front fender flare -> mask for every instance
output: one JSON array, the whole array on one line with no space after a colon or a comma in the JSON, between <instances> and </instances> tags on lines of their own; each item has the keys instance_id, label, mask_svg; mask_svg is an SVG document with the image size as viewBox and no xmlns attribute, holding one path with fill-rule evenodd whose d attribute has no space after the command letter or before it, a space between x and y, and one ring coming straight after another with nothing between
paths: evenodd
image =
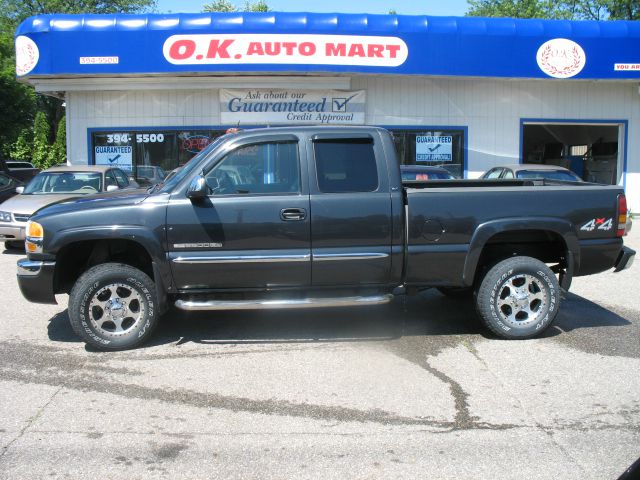
<instances>
[{"instance_id":1,"label":"front fender flare","mask_svg":"<svg viewBox=\"0 0 640 480\"><path fill-rule=\"evenodd\" d=\"M50 252L58 252L66 246L76 242L93 241L126 240L136 242L146 250L151 258L154 275L156 279L156 287L161 308L164 308L167 294L172 285L172 277L163 246L159 237L146 227L137 225L119 225L115 226L103 225L101 226L92 226L74 227L58 231L47 242L46 249Z\"/></svg>"}]
</instances>

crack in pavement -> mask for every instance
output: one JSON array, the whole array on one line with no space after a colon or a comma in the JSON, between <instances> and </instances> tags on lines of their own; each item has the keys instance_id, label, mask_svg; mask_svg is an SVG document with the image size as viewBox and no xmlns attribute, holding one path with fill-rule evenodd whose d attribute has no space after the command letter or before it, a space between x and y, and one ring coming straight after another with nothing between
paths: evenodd
<instances>
[{"instance_id":1,"label":"crack in pavement","mask_svg":"<svg viewBox=\"0 0 640 480\"><path fill-rule=\"evenodd\" d=\"M464 412L466 402L463 395L460 407L463 413L457 413L455 421L437 420L427 417L407 417L379 409L363 410L345 407L292 402L287 400L269 399L265 400L180 389L157 388L128 383L113 381L115 376L105 365L105 373L96 368L87 375L85 360L73 354L37 347L27 344L0 342L0 379L29 383L59 386L78 391L90 391L118 395L123 397L160 401L203 408L223 409L232 411L296 417L320 420L332 420L342 422L371 422L386 425L406 425L427 426L439 429L502 429L519 428L520 425L482 423L470 418ZM143 373L118 368L118 373L137 376Z\"/></svg>"},{"instance_id":2,"label":"crack in pavement","mask_svg":"<svg viewBox=\"0 0 640 480\"><path fill-rule=\"evenodd\" d=\"M0 454L0 459L3 458L8 451L11 446L23 436L26 432L42 415L44 411L52 402L57 395L57 394L65 387L61 386L56 389L44 405L42 405L34 415L28 419L26 424L19 432L17 436L10 441L7 445L3 446L2 451Z\"/></svg>"},{"instance_id":3,"label":"crack in pavement","mask_svg":"<svg viewBox=\"0 0 640 480\"><path fill-rule=\"evenodd\" d=\"M519 396L515 395L511 395L512 399L514 399L520 407L526 417L532 421L535 427L545 433L551 442L560 452L563 455L579 469L583 475L586 473L583 466L573 457L567 449L558 442L554 436L554 430L558 429L545 426L538 421L533 414L529 412ZM465 346L470 352L494 379L506 393L510 391L506 386L502 379L493 371L485 360L480 354L473 344L465 344ZM583 429L586 430L593 430L593 428Z\"/></svg>"},{"instance_id":4,"label":"crack in pavement","mask_svg":"<svg viewBox=\"0 0 640 480\"><path fill-rule=\"evenodd\" d=\"M443 372L437 369L429 363L429 357L434 355L439 351L434 351L428 343L421 339L417 339L409 337L403 337L403 338L387 347L395 355L408 361L416 365L430 373L448 386L454 401L455 411L455 415L453 423L456 429L473 429L478 423L479 418L470 414L468 400L469 394L465 392L461 385Z\"/></svg>"}]
</instances>

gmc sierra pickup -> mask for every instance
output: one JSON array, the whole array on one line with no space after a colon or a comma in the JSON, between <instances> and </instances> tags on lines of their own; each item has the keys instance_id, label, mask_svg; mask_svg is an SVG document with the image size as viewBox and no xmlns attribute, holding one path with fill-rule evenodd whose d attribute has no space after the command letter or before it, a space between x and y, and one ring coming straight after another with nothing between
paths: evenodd
<instances>
[{"instance_id":1,"label":"gmc sierra pickup","mask_svg":"<svg viewBox=\"0 0 640 480\"><path fill-rule=\"evenodd\" d=\"M636 253L622 245L627 212L624 192L620 187L538 180L495 181L453 180L402 183L391 133L376 127L292 127L241 131L221 136L165 183L154 186L145 193L113 193L59 203L42 209L29 220L25 245L29 257L18 261L18 280L23 295L32 302L55 303L55 294L69 293L69 318L76 333L92 346L107 350L131 348L147 340L170 302L183 311L208 310L295 308L371 305L389 302L394 294L411 294L434 286L446 294L472 294L481 321L498 336L513 339L536 336L552 325L560 304L560 288L568 289L574 276L630 267Z\"/></svg>"}]
</instances>

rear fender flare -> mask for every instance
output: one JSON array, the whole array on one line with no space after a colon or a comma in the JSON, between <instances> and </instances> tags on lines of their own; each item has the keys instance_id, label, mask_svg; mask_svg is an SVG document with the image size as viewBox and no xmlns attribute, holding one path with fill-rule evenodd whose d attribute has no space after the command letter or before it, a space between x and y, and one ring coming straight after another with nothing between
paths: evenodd
<instances>
[{"instance_id":1,"label":"rear fender flare","mask_svg":"<svg viewBox=\"0 0 640 480\"><path fill-rule=\"evenodd\" d=\"M578 269L580 261L580 253L579 244L574 225L569 221L551 217L514 217L514 218L495 220L480 224L476 229L471 239L467 256L465 262L463 274L463 283L467 286L473 286L479 261L484 248L490 239L497 234L510 231L516 231L533 230L548 231L558 234L564 241L569 264L568 271L563 283L570 284L572 273Z\"/></svg>"}]
</instances>

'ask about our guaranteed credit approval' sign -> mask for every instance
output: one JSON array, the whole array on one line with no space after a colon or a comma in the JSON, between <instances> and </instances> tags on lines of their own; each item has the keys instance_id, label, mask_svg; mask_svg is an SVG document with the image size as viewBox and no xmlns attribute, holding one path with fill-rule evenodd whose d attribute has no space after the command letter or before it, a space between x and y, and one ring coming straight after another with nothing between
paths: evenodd
<instances>
[{"instance_id":1,"label":"'ask about our guaranteed credit approval' sign","mask_svg":"<svg viewBox=\"0 0 640 480\"><path fill-rule=\"evenodd\" d=\"M252 89L242 90L220 89L220 102L221 120L223 124L359 124L365 124L365 110L366 94L364 90L350 91L326 90L328 91L284 89Z\"/></svg>"}]
</instances>

